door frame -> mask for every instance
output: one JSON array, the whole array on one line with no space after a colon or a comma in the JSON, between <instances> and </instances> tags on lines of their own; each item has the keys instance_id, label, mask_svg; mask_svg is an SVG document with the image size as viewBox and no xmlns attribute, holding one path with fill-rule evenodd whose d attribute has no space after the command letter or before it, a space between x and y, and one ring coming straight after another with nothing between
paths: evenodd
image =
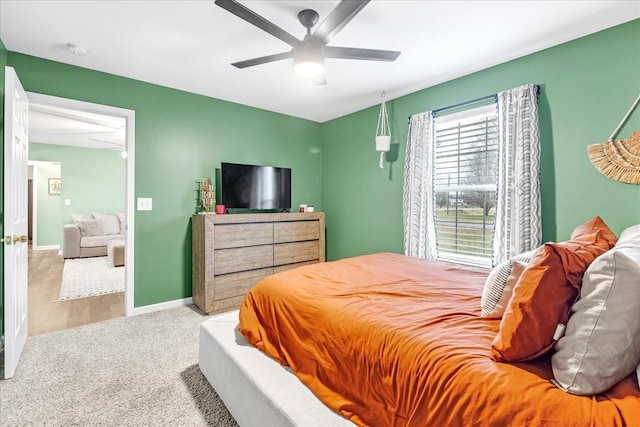
<instances>
[{"instance_id":1,"label":"door frame","mask_svg":"<svg viewBox=\"0 0 640 427\"><path fill-rule=\"evenodd\" d=\"M61 250L61 245L37 245L38 231L38 223L37 219L38 209L38 200L37 184L39 179L37 166L44 164L60 164L59 162L49 161L40 161L28 160L28 166L33 166L33 178L32 180L35 185L32 198L32 213L33 217L32 224L32 250L36 251L41 250Z\"/></svg>"},{"instance_id":2,"label":"door frame","mask_svg":"<svg viewBox=\"0 0 640 427\"><path fill-rule=\"evenodd\" d=\"M125 313L127 317L134 315L134 262L135 198L135 111L127 109L65 98L30 92L26 92L30 103L41 104L72 109L87 112L123 118L127 121L125 132L126 137L125 148L127 154L126 165L125 216L126 225L125 238Z\"/></svg>"}]
</instances>

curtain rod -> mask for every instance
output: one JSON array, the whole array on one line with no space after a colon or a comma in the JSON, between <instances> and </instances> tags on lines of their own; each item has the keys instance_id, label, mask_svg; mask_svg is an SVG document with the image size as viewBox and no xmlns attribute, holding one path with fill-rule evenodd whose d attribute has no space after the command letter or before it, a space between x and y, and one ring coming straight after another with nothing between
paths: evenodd
<instances>
[{"instance_id":1,"label":"curtain rod","mask_svg":"<svg viewBox=\"0 0 640 427\"><path fill-rule=\"evenodd\" d=\"M459 107L466 105L471 104L489 99L494 98L497 100L497 93L493 94L474 99L469 101L465 101L445 107L437 109L432 111L432 116L440 112ZM540 85L536 85L536 92L539 96L541 88ZM408 120L411 120L411 116L409 116Z\"/></svg>"},{"instance_id":2,"label":"curtain rod","mask_svg":"<svg viewBox=\"0 0 640 427\"><path fill-rule=\"evenodd\" d=\"M466 101L455 104L445 107L434 110L430 113L435 116L437 113L451 109L478 102L493 98L497 98L497 93L485 96L468 101ZM409 120L411 120L411 116L409 116Z\"/></svg>"},{"instance_id":3,"label":"curtain rod","mask_svg":"<svg viewBox=\"0 0 640 427\"><path fill-rule=\"evenodd\" d=\"M441 112L459 107L466 105L475 103L479 102L493 98L495 99L497 97L497 93L496 93L489 95L478 98L468 101L466 101L455 104L445 107L437 109L432 111L433 116L434 115Z\"/></svg>"}]
</instances>

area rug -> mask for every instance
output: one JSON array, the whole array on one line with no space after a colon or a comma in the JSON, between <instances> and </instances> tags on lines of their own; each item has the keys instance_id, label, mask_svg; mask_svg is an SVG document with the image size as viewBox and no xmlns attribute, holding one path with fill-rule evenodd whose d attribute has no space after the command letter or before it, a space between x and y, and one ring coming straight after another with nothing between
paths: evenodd
<instances>
[{"instance_id":1,"label":"area rug","mask_svg":"<svg viewBox=\"0 0 640 427\"><path fill-rule=\"evenodd\" d=\"M125 280L125 267L115 267L105 255L104 257L96 257L69 259L65 260L59 301L83 298L100 295L124 291Z\"/></svg>"}]
</instances>

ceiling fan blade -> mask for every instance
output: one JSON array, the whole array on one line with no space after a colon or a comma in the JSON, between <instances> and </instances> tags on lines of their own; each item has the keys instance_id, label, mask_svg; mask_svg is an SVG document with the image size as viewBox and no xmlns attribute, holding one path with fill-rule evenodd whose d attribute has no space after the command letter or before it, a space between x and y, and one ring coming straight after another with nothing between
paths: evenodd
<instances>
[{"instance_id":1,"label":"ceiling fan blade","mask_svg":"<svg viewBox=\"0 0 640 427\"><path fill-rule=\"evenodd\" d=\"M319 86L328 84L327 83L326 76L323 72L323 74L313 79L312 80L312 84L315 86Z\"/></svg>"},{"instance_id":2,"label":"ceiling fan blade","mask_svg":"<svg viewBox=\"0 0 640 427\"><path fill-rule=\"evenodd\" d=\"M255 58L234 63L230 64L238 68L244 68L276 61L291 58L293 57L293 52L293 51L276 54Z\"/></svg>"},{"instance_id":3,"label":"ceiling fan blade","mask_svg":"<svg viewBox=\"0 0 640 427\"><path fill-rule=\"evenodd\" d=\"M343 47L339 47L325 46L324 53L326 58L352 59L361 60L365 60L386 61L390 62L395 61L402 52L395 51L372 49L367 49Z\"/></svg>"},{"instance_id":4,"label":"ceiling fan blade","mask_svg":"<svg viewBox=\"0 0 640 427\"><path fill-rule=\"evenodd\" d=\"M370 0L342 0L338 5L317 28L313 34L317 38L321 39L324 43L326 45L358 12L368 4Z\"/></svg>"},{"instance_id":5,"label":"ceiling fan blade","mask_svg":"<svg viewBox=\"0 0 640 427\"><path fill-rule=\"evenodd\" d=\"M293 47L297 47L302 42L295 37L274 24L234 0L215 0L215 4L244 20L272 35Z\"/></svg>"}]
</instances>

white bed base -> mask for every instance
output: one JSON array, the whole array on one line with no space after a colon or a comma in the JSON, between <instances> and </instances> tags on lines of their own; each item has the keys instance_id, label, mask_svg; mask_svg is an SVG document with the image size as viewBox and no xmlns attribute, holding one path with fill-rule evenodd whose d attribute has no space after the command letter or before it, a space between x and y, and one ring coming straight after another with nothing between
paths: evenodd
<instances>
[{"instance_id":1,"label":"white bed base","mask_svg":"<svg viewBox=\"0 0 640 427\"><path fill-rule=\"evenodd\" d=\"M243 336L237 331L238 321L238 310L212 317L201 324L199 343L199 365L202 372L221 398L233 416L241 427L302 426L316 427L353 426L351 422L327 407L289 370L247 343Z\"/></svg>"}]
</instances>

